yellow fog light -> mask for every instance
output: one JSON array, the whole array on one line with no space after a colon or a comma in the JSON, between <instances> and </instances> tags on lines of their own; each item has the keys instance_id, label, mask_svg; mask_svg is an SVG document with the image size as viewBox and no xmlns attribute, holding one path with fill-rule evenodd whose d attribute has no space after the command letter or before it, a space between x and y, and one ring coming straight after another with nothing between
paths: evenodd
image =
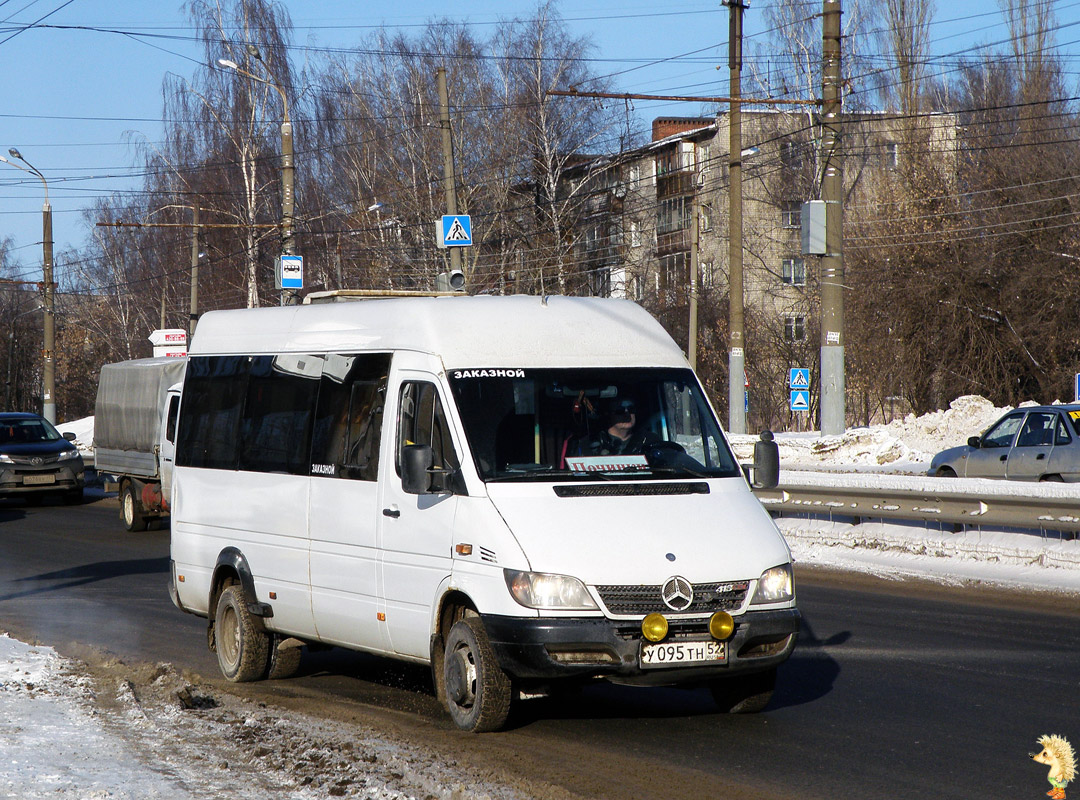
<instances>
[{"instance_id":1,"label":"yellow fog light","mask_svg":"<svg viewBox=\"0 0 1080 800\"><path fill-rule=\"evenodd\" d=\"M651 613L644 618L641 628L644 637L651 642L658 642L665 638L668 632L668 623L665 617L659 613Z\"/></svg>"},{"instance_id":2,"label":"yellow fog light","mask_svg":"<svg viewBox=\"0 0 1080 800\"><path fill-rule=\"evenodd\" d=\"M712 636L719 641L723 641L729 638L733 632L734 628L734 621L731 615L725 611L718 611L712 615L709 621L709 631Z\"/></svg>"}]
</instances>

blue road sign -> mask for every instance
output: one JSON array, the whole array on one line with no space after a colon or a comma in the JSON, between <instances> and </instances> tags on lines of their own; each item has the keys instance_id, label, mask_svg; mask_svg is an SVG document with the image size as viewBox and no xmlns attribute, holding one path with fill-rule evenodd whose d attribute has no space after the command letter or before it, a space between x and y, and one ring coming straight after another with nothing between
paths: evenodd
<instances>
[{"instance_id":1,"label":"blue road sign","mask_svg":"<svg viewBox=\"0 0 1080 800\"><path fill-rule=\"evenodd\" d=\"M791 390L790 395L790 410L794 412L799 411L805 412L809 411L809 390Z\"/></svg>"},{"instance_id":2,"label":"blue road sign","mask_svg":"<svg viewBox=\"0 0 1080 800\"><path fill-rule=\"evenodd\" d=\"M281 255L279 265L280 289L303 289L303 257L299 255Z\"/></svg>"},{"instance_id":3,"label":"blue road sign","mask_svg":"<svg viewBox=\"0 0 1080 800\"><path fill-rule=\"evenodd\" d=\"M469 246L473 244L471 229L471 219L469 215L443 215L442 219L442 242L444 247Z\"/></svg>"},{"instance_id":4,"label":"blue road sign","mask_svg":"<svg viewBox=\"0 0 1080 800\"><path fill-rule=\"evenodd\" d=\"M1080 402L1080 373L1075 375L1074 394L1074 402Z\"/></svg>"},{"instance_id":5,"label":"blue road sign","mask_svg":"<svg viewBox=\"0 0 1080 800\"><path fill-rule=\"evenodd\" d=\"M789 388L792 390L809 390L810 386L810 370L807 368L791 368L789 371Z\"/></svg>"}]
</instances>

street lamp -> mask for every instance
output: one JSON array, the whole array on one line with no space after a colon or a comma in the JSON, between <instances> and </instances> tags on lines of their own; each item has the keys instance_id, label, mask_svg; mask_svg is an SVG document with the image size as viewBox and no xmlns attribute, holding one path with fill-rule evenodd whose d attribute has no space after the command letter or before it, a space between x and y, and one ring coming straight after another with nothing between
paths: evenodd
<instances>
[{"instance_id":1,"label":"street lamp","mask_svg":"<svg viewBox=\"0 0 1080 800\"><path fill-rule=\"evenodd\" d=\"M263 64L270 79L266 79L240 67L236 62L228 59L217 59L218 66L233 70L250 79L274 88L280 96L283 104L283 121L280 128L281 144L281 156L282 226L281 255L295 255L294 230L294 160L292 124L290 120L287 94L265 64L257 47L249 43L246 47L249 56ZM282 289L281 305L295 304L298 298L294 292Z\"/></svg>"},{"instance_id":2,"label":"street lamp","mask_svg":"<svg viewBox=\"0 0 1080 800\"><path fill-rule=\"evenodd\" d=\"M12 158L22 161L25 167L0 155L0 160L16 168L34 175L42 181L45 192L45 198L42 210L43 218L43 282L44 304L42 308L44 312L43 329L44 338L43 351L43 393L42 416L51 423L56 424L55 399L55 366L54 357L55 339L54 316L52 212L49 198L47 182L41 172L26 160L16 148L10 148L8 152Z\"/></svg>"}]
</instances>

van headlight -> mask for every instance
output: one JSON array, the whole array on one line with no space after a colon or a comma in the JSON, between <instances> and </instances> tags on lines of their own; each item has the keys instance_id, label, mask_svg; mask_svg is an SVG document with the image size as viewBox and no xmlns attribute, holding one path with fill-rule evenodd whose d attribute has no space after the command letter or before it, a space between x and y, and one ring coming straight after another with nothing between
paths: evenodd
<instances>
[{"instance_id":1,"label":"van headlight","mask_svg":"<svg viewBox=\"0 0 1080 800\"><path fill-rule=\"evenodd\" d=\"M792 569L789 563L766 570L759 578L757 588L751 604L769 604L789 601L794 598L794 583Z\"/></svg>"},{"instance_id":2,"label":"van headlight","mask_svg":"<svg viewBox=\"0 0 1080 800\"><path fill-rule=\"evenodd\" d=\"M597 606L580 579L568 576L504 569L504 575L509 591L518 603L528 608L552 610L598 610Z\"/></svg>"}]
</instances>

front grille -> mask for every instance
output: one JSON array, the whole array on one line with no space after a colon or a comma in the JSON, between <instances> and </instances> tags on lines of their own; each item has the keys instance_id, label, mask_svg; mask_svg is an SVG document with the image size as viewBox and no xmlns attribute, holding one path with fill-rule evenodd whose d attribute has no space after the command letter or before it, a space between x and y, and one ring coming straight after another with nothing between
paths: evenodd
<instances>
[{"instance_id":1,"label":"front grille","mask_svg":"<svg viewBox=\"0 0 1080 800\"><path fill-rule=\"evenodd\" d=\"M660 585L602 585L595 587L609 612L616 615L642 615L654 612L675 613L663 602ZM710 614L720 610L731 611L740 608L744 603L749 586L749 581L693 584L694 597L691 606L677 614Z\"/></svg>"},{"instance_id":2,"label":"front grille","mask_svg":"<svg viewBox=\"0 0 1080 800\"><path fill-rule=\"evenodd\" d=\"M10 458L15 465L24 466L32 466L36 467L56 463L59 459L59 455L38 456L10 455Z\"/></svg>"}]
</instances>

